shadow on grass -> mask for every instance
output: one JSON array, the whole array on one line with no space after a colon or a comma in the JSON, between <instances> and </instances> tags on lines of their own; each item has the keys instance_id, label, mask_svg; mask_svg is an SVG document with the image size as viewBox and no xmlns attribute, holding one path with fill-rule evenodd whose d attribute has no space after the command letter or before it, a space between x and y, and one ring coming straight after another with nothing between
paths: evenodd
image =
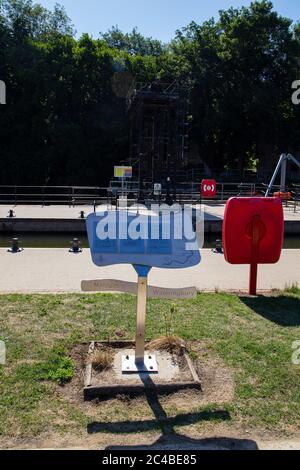
<instances>
[{"instance_id":1,"label":"shadow on grass","mask_svg":"<svg viewBox=\"0 0 300 470\"><path fill-rule=\"evenodd\" d=\"M211 451L225 450L238 451L244 450L253 451L259 450L257 443L253 440L247 439L238 439L223 437L213 438L196 439L174 433L171 435L162 435L157 441L150 445L122 446L109 446L104 450L111 451L125 451L132 450L130 451L139 450L152 451L162 450L181 451L186 450L190 451L194 450Z\"/></svg>"},{"instance_id":2,"label":"shadow on grass","mask_svg":"<svg viewBox=\"0 0 300 470\"><path fill-rule=\"evenodd\" d=\"M240 297L240 300L248 307L266 319L284 327L300 326L300 298L281 295L280 296L268 297L261 296L255 297Z\"/></svg>"},{"instance_id":3,"label":"shadow on grass","mask_svg":"<svg viewBox=\"0 0 300 470\"><path fill-rule=\"evenodd\" d=\"M167 434L174 432L174 426L181 426L194 424L200 421L221 420L230 420L231 418L229 413L225 410L213 411L204 411L197 413L190 413L182 415L177 415L176 417L168 418L166 413L160 404L159 397L155 389L155 385L149 373L140 373L140 378L145 386L145 394L148 404L156 418L152 420L138 421L128 421L113 423L99 423L95 422L89 424L87 429L89 434L102 432L119 433L134 433L160 429Z\"/></svg>"},{"instance_id":4,"label":"shadow on grass","mask_svg":"<svg viewBox=\"0 0 300 470\"><path fill-rule=\"evenodd\" d=\"M149 445L125 446L110 446L105 450L124 450L135 449L139 450L156 449L168 449L172 450L181 449L231 449L242 450L240 449L255 450L259 449L254 441L248 440L224 438L210 439L195 439L182 435L177 434L173 427L178 426L186 426L203 421L226 421L231 419L229 412L225 410L210 411L210 410L193 413L182 414L169 418L159 402L159 398L155 390L146 390L145 392L148 404L154 415L155 419L147 420L115 422L116 423L105 423L95 422L89 424L87 430L89 434L100 433L111 433L116 434L139 433L157 430L161 430L162 434L158 440L153 444ZM151 377L146 374L140 374L141 380L145 383L153 383Z\"/></svg>"},{"instance_id":5,"label":"shadow on grass","mask_svg":"<svg viewBox=\"0 0 300 470\"><path fill-rule=\"evenodd\" d=\"M127 421L108 423L94 422L89 424L87 429L89 434L100 433L107 433L122 434L142 432L146 432L160 429L168 433L172 432L174 426L187 426L203 421L210 421L231 420L230 415L226 410L209 411L205 411L197 413L189 413L176 416L168 419L161 407L162 412L156 418L151 420Z\"/></svg>"},{"instance_id":6,"label":"shadow on grass","mask_svg":"<svg viewBox=\"0 0 300 470\"><path fill-rule=\"evenodd\" d=\"M157 441L150 445L144 444L129 446L110 446L105 449L108 450L191 450L259 450L255 441L249 440L228 438L224 437L207 439L196 439L183 435L178 435L174 428L176 426L186 426L203 421L226 421L232 419L227 410L203 411L196 413L190 413L178 415L176 417L168 418L159 401L157 394L152 390L146 392L147 401L156 419L141 421L128 421L112 423L89 423L88 428L88 434L99 433L112 433L116 434L139 433L156 430L161 430L162 434ZM152 381L148 376L141 377L143 381Z\"/></svg>"}]
</instances>

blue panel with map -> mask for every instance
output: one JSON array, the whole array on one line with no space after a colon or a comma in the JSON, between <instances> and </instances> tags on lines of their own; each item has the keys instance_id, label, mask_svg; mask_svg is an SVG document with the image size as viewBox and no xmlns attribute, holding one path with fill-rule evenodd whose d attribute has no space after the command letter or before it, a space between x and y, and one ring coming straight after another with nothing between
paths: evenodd
<instances>
[{"instance_id":1,"label":"blue panel with map","mask_svg":"<svg viewBox=\"0 0 300 470\"><path fill-rule=\"evenodd\" d=\"M135 214L121 210L89 214L87 221L87 229L92 259L97 266L105 266L117 264L127 264L172 269L187 268L197 265L201 260L196 235L193 230L191 217L187 214L182 212L178 213L170 212L157 215L145 215ZM189 234L188 239L185 234Z\"/></svg>"}]
</instances>

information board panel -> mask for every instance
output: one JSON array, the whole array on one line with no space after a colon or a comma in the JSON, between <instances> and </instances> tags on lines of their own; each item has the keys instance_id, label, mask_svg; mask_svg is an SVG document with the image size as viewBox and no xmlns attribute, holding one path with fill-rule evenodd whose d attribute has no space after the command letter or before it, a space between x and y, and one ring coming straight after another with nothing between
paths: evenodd
<instances>
[{"instance_id":1,"label":"information board panel","mask_svg":"<svg viewBox=\"0 0 300 470\"><path fill-rule=\"evenodd\" d=\"M87 219L87 229L92 259L97 266L105 266L117 264L129 264L169 269L175 269L186 268L197 265L201 261L196 235L193 229L191 217L183 211L176 214L172 212L162 215L139 215L117 210L96 214L90 214Z\"/></svg>"}]
</instances>

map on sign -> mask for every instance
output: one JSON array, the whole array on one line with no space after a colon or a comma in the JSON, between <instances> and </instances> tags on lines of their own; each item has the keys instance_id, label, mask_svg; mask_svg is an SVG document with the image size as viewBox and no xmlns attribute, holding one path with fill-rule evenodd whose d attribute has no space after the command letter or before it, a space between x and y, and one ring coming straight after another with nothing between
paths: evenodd
<instances>
[{"instance_id":1,"label":"map on sign","mask_svg":"<svg viewBox=\"0 0 300 470\"><path fill-rule=\"evenodd\" d=\"M92 259L97 266L105 266L117 264L129 264L161 268L173 269L186 268L197 265L201 261L196 235L192 225L192 220L188 213L181 211L177 214L173 212L157 215L141 215L118 210L94 214L90 214L87 219L87 229Z\"/></svg>"}]
</instances>

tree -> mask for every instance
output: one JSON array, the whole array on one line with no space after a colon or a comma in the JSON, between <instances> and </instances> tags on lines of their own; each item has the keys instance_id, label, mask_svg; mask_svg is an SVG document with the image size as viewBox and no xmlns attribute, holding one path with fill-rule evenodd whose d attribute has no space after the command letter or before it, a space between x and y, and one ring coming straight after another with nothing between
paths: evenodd
<instances>
[{"instance_id":1,"label":"tree","mask_svg":"<svg viewBox=\"0 0 300 470\"><path fill-rule=\"evenodd\" d=\"M178 32L170 44L164 45L159 41L142 36L136 28L130 33L124 33L115 26L95 40L86 34L75 40L73 27L63 8L57 5L52 12L29 0L0 0L0 79L5 81L7 86L7 106L0 106L0 184L107 185L113 171L113 166L128 157L128 117L126 113L126 86L122 87L122 93L116 92L116 85L123 73L130 86L130 73L136 81L149 82L158 79L165 82L178 82L189 106L190 138L193 153L212 169L238 169L242 173L245 167L254 167L257 161L260 168L270 169L281 151L296 152L300 150L300 107L292 104L292 81L299 80L300 48L300 26L277 14L268 0L256 1L248 7L221 11L217 20L212 19L202 24L193 22Z\"/></svg>"},{"instance_id":2,"label":"tree","mask_svg":"<svg viewBox=\"0 0 300 470\"><path fill-rule=\"evenodd\" d=\"M157 40L150 38L146 38L141 35L135 27L130 34L124 34L117 26L113 26L108 32L104 33L100 33L100 36L111 48L120 50L121 51L127 51L130 55L153 56L158 56L162 54L164 48L161 42Z\"/></svg>"},{"instance_id":3,"label":"tree","mask_svg":"<svg viewBox=\"0 0 300 470\"><path fill-rule=\"evenodd\" d=\"M41 39L53 34L74 35L74 29L69 18L68 17L63 6L56 4L53 12L50 11L38 4L34 4L32 0L0 0L0 14L5 20L7 26L16 39L20 40L28 38Z\"/></svg>"},{"instance_id":4,"label":"tree","mask_svg":"<svg viewBox=\"0 0 300 470\"><path fill-rule=\"evenodd\" d=\"M212 166L219 168L226 166L244 168L257 158L263 163L272 160L282 150L287 148L290 142L288 128L295 127L295 122L292 115L290 95L291 77L294 73L300 56L299 43L291 28L292 22L274 12L271 2L266 1L255 2L249 8L231 9L220 12L220 17L218 21L211 20L201 25L193 23L178 33L172 47L177 54L184 56L187 63L186 72L192 85L192 112L194 119L193 138L198 140L201 155Z\"/></svg>"}]
</instances>

